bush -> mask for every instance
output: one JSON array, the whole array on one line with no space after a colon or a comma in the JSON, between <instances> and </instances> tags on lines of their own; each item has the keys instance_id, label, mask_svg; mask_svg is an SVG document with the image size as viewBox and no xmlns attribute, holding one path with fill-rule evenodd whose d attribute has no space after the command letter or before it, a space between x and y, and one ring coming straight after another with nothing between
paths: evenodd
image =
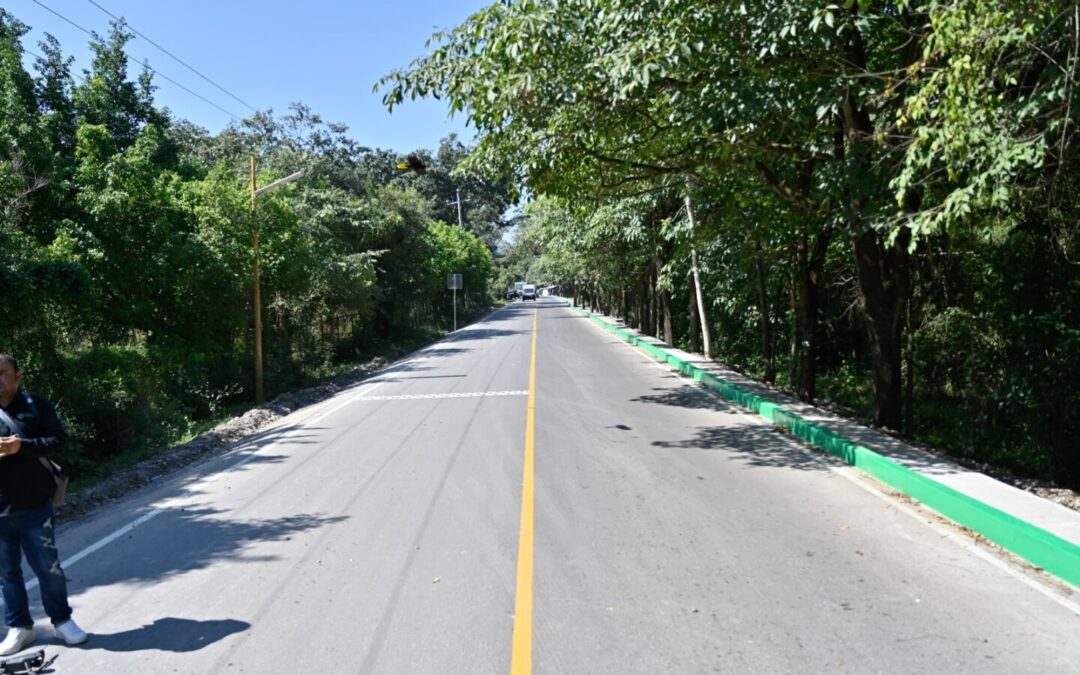
<instances>
[{"instance_id":1,"label":"bush","mask_svg":"<svg viewBox=\"0 0 1080 675\"><path fill-rule=\"evenodd\" d=\"M76 467L117 455L136 444L164 442L180 428L186 426L186 420L176 406L164 396L162 383L144 349L131 347L98 347L65 359L66 382L56 383L54 398L72 436L73 444L66 459Z\"/></svg>"}]
</instances>

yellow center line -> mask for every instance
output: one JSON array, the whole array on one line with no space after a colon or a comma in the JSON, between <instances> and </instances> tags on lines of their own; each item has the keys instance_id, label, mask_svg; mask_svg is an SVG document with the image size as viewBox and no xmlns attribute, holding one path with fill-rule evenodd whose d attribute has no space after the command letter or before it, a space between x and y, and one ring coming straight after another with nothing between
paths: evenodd
<instances>
[{"instance_id":1,"label":"yellow center line","mask_svg":"<svg viewBox=\"0 0 1080 675\"><path fill-rule=\"evenodd\" d=\"M511 675L527 675L531 673L532 636L534 519L534 449L537 335L538 309L534 313L526 424L526 431L518 559L511 670Z\"/></svg>"}]
</instances>

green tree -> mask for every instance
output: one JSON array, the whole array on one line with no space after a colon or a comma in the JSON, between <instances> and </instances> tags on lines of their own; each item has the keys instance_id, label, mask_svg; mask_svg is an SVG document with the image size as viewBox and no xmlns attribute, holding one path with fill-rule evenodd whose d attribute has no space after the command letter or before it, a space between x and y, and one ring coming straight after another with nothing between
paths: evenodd
<instances>
[{"instance_id":1,"label":"green tree","mask_svg":"<svg viewBox=\"0 0 1080 675\"><path fill-rule=\"evenodd\" d=\"M128 80L128 58L124 48L135 35L124 28L124 23L113 21L107 39L93 33L89 46L94 53L90 70L84 72L84 81L74 87L74 103L77 117L81 124L100 125L106 129L120 151L135 143L140 131L145 124L152 122L164 127L165 116L153 107L151 73L145 67L137 83Z\"/></svg>"}]
</instances>

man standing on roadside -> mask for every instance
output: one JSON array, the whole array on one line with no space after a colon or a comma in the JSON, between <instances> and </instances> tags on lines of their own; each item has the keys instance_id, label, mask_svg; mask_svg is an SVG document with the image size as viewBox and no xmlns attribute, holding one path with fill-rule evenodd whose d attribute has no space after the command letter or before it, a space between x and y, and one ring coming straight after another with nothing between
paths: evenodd
<instances>
[{"instance_id":1,"label":"man standing on roadside","mask_svg":"<svg viewBox=\"0 0 1080 675\"><path fill-rule=\"evenodd\" d=\"M52 622L56 636L71 646L87 641L87 634L72 620L64 572L61 567L55 541L52 496L56 486L54 477L40 460L62 449L67 442L67 435L51 403L45 397L27 394L21 387L22 375L12 355L0 353L0 579L5 607L5 623L8 627L7 635L0 643L0 656L11 655L21 650L34 640L33 621L29 612L29 602L22 571L21 560L24 553L39 582L43 606Z\"/></svg>"}]
</instances>

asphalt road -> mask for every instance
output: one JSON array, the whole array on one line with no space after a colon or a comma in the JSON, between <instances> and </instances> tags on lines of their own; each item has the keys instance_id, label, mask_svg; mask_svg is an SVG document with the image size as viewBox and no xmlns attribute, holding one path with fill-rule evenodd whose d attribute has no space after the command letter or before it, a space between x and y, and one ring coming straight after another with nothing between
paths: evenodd
<instances>
[{"instance_id":1,"label":"asphalt road","mask_svg":"<svg viewBox=\"0 0 1080 675\"><path fill-rule=\"evenodd\" d=\"M920 519L903 503L649 360L552 299L509 306L325 403L297 412L219 459L182 472L80 523L60 528L59 540L78 620L92 636L86 646L70 648L56 644L38 607L38 640L56 660L55 673L508 673L513 662L543 673L849 672L854 673L1066 673L1080 670L1080 619L1073 606Z\"/></svg>"}]
</instances>

